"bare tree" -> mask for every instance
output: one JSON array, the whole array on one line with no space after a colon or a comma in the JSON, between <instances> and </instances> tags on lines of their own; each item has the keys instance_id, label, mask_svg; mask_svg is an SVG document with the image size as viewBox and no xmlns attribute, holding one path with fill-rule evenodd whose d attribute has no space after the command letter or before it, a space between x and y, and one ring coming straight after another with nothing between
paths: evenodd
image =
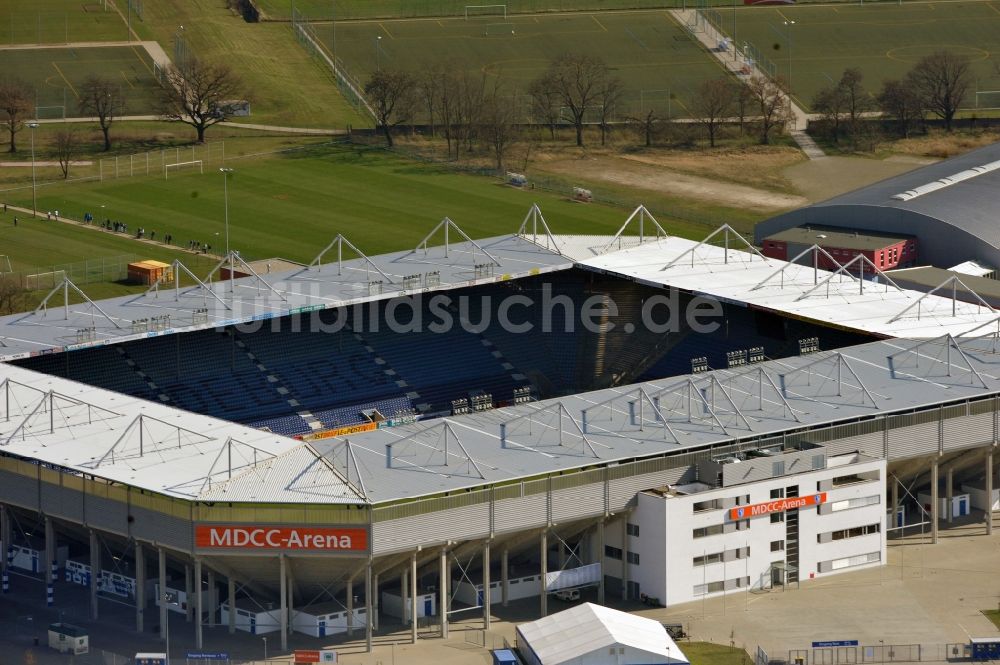
<instances>
[{"instance_id":1,"label":"bare tree","mask_svg":"<svg viewBox=\"0 0 1000 665\"><path fill-rule=\"evenodd\" d=\"M104 150L109 151L111 147L110 134L110 128L115 119L124 115L124 101L121 91L121 87L109 78L92 75L85 80L80 89L79 109L82 115L96 117L104 137Z\"/></svg>"},{"instance_id":2,"label":"bare tree","mask_svg":"<svg viewBox=\"0 0 1000 665\"><path fill-rule=\"evenodd\" d=\"M783 78L779 76L773 79L762 76L754 76L747 83L759 117L760 143L766 145L770 143L770 137L772 132L786 124L789 110L788 106L787 87Z\"/></svg>"},{"instance_id":3,"label":"bare tree","mask_svg":"<svg viewBox=\"0 0 1000 665\"><path fill-rule=\"evenodd\" d=\"M393 147L392 127L404 123L411 117L413 108L414 78L407 72L384 67L372 73L364 87L364 91L376 114L376 123L386 139L388 147Z\"/></svg>"},{"instance_id":4,"label":"bare tree","mask_svg":"<svg viewBox=\"0 0 1000 665\"><path fill-rule=\"evenodd\" d=\"M55 135L53 146L53 152L58 162L63 175L64 179L68 179L70 165L78 145L77 134L72 130L67 128L59 130Z\"/></svg>"},{"instance_id":5,"label":"bare tree","mask_svg":"<svg viewBox=\"0 0 1000 665\"><path fill-rule=\"evenodd\" d=\"M576 131L576 144L583 147L583 132L584 118L588 108L599 106L601 97L608 86L608 81L611 77L610 71L604 61L587 54L564 54L554 59L541 79L541 84L555 91L562 106L568 110L572 118Z\"/></svg>"},{"instance_id":6,"label":"bare tree","mask_svg":"<svg viewBox=\"0 0 1000 665\"><path fill-rule=\"evenodd\" d=\"M644 111L638 116L629 117L629 121L639 126L644 139L644 145L651 148L653 141L653 137L657 127L662 119L655 107L652 107Z\"/></svg>"},{"instance_id":7,"label":"bare tree","mask_svg":"<svg viewBox=\"0 0 1000 665\"><path fill-rule=\"evenodd\" d=\"M11 275L0 275L0 315L10 314L20 312L25 309L27 303L28 291Z\"/></svg>"},{"instance_id":8,"label":"bare tree","mask_svg":"<svg viewBox=\"0 0 1000 665\"><path fill-rule=\"evenodd\" d=\"M436 135L435 114L440 105L442 74L444 66L434 65L422 70L416 82L416 91L427 115L431 137Z\"/></svg>"},{"instance_id":9,"label":"bare tree","mask_svg":"<svg viewBox=\"0 0 1000 665\"><path fill-rule=\"evenodd\" d=\"M624 86L620 78L615 77L611 77L604 80L600 90L598 106L599 106L599 124L601 132L601 146L606 145L606 138L610 128L610 122L615 114L624 94Z\"/></svg>"},{"instance_id":10,"label":"bare tree","mask_svg":"<svg viewBox=\"0 0 1000 665\"><path fill-rule=\"evenodd\" d=\"M459 158L459 150L463 144L468 152L472 151L480 131L485 107L487 91L486 72L477 73L464 71L457 79L457 105L456 126L458 133L455 157Z\"/></svg>"},{"instance_id":11,"label":"bare tree","mask_svg":"<svg viewBox=\"0 0 1000 665\"><path fill-rule=\"evenodd\" d=\"M734 105L733 90L728 79L722 77L705 81L700 85L693 101L692 111L695 118L707 131L711 147L715 147L716 137L719 126L730 114Z\"/></svg>"},{"instance_id":12,"label":"bare tree","mask_svg":"<svg viewBox=\"0 0 1000 665\"><path fill-rule=\"evenodd\" d=\"M9 152L16 153L16 134L24 128L24 122L29 116L32 107L31 100L32 95L30 87L23 80L16 78L5 78L0 81L0 122L9 134Z\"/></svg>"},{"instance_id":13,"label":"bare tree","mask_svg":"<svg viewBox=\"0 0 1000 665\"><path fill-rule=\"evenodd\" d=\"M872 108L872 102L871 97L864 87L863 82L863 72L857 68L845 68L838 84L844 103L845 111L848 115L851 131L853 132L861 115Z\"/></svg>"},{"instance_id":14,"label":"bare tree","mask_svg":"<svg viewBox=\"0 0 1000 665\"><path fill-rule=\"evenodd\" d=\"M971 84L968 59L949 51L938 51L921 59L907 75L907 82L915 87L923 98L925 107L943 120L947 131L951 131L952 121Z\"/></svg>"},{"instance_id":15,"label":"bare tree","mask_svg":"<svg viewBox=\"0 0 1000 665\"><path fill-rule=\"evenodd\" d=\"M831 137L835 143L839 142L841 122L845 111L846 101L843 88L839 85L825 87L816 93L812 103L813 110L821 115Z\"/></svg>"},{"instance_id":16,"label":"bare tree","mask_svg":"<svg viewBox=\"0 0 1000 665\"><path fill-rule=\"evenodd\" d=\"M753 97L750 88L741 81L738 80L729 82L732 90L731 94L733 101L734 111L738 119L739 125L740 135L743 136L745 132L745 127L748 110L752 107Z\"/></svg>"},{"instance_id":17,"label":"bare tree","mask_svg":"<svg viewBox=\"0 0 1000 665\"><path fill-rule=\"evenodd\" d=\"M518 135L516 98L508 94L498 78L491 91L486 95L483 106L482 125L485 136L491 147L498 172L503 173L507 153Z\"/></svg>"},{"instance_id":18,"label":"bare tree","mask_svg":"<svg viewBox=\"0 0 1000 665\"><path fill-rule=\"evenodd\" d=\"M438 104L440 124L446 140L447 155L450 159L452 152L452 145L455 134L455 124L458 113L457 89L458 83L451 67L445 66L439 71L438 96Z\"/></svg>"},{"instance_id":19,"label":"bare tree","mask_svg":"<svg viewBox=\"0 0 1000 665\"><path fill-rule=\"evenodd\" d=\"M542 77L533 81L529 89L529 93L531 100L531 113L535 120L543 122L548 126L550 133L550 139L554 140L556 126L560 118L560 98L546 77Z\"/></svg>"},{"instance_id":20,"label":"bare tree","mask_svg":"<svg viewBox=\"0 0 1000 665\"><path fill-rule=\"evenodd\" d=\"M914 126L923 120L926 111L923 98L910 82L896 80L889 80L884 82L882 90L878 97L878 104L883 114L895 120L902 138L908 138Z\"/></svg>"},{"instance_id":21,"label":"bare tree","mask_svg":"<svg viewBox=\"0 0 1000 665\"><path fill-rule=\"evenodd\" d=\"M224 63L208 62L196 57L187 57L178 64L169 66L165 71L165 82L161 89L161 115L166 119L180 121L196 129L198 142L203 142L206 129L229 118L233 111L231 102L247 98L243 84L234 70Z\"/></svg>"}]
</instances>

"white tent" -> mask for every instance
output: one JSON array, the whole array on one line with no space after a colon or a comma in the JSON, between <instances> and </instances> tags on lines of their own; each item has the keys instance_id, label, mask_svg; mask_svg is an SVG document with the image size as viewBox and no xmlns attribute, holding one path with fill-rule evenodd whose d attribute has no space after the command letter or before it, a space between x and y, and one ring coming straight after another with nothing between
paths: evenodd
<instances>
[{"instance_id":1,"label":"white tent","mask_svg":"<svg viewBox=\"0 0 1000 665\"><path fill-rule=\"evenodd\" d=\"M518 626L518 646L527 665L635 665L688 664L687 658L673 641L659 622L590 603L585 603L559 613Z\"/></svg>"}]
</instances>

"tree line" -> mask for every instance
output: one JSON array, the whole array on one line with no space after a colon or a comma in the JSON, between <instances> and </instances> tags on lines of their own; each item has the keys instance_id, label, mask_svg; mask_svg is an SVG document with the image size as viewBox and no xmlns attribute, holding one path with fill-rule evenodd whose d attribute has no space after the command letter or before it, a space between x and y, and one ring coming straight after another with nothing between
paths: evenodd
<instances>
[{"instance_id":1,"label":"tree line","mask_svg":"<svg viewBox=\"0 0 1000 665\"><path fill-rule=\"evenodd\" d=\"M249 95L239 76L228 64L188 57L183 62L166 67L155 105L157 113L165 120L178 121L193 127L198 143L204 142L206 129L229 118L233 110L230 101L248 101ZM101 132L104 152L112 149L111 129L114 123L126 114L128 99L117 82L110 78L91 74L77 88L78 97L77 111L82 118L93 118ZM15 76L0 77L0 126L7 134L8 152L17 153L17 138L35 115L34 91L26 81ZM50 152L59 162L64 178L68 177L70 157L80 149L79 134L68 125L64 125L55 132L50 143Z\"/></svg>"},{"instance_id":2,"label":"tree line","mask_svg":"<svg viewBox=\"0 0 1000 665\"><path fill-rule=\"evenodd\" d=\"M863 73L857 68L845 68L839 81L820 90L813 99L813 108L822 118L822 130L835 143L844 138L857 142L872 139L873 124L864 120L874 117L890 121L900 137L907 138L932 115L942 121L947 132L952 130L955 117L974 83L969 60L949 51L942 50L926 56L917 62L903 78L884 81L880 90L874 93L865 89Z\"/></svg>"},{"instance_id":3,"label":"tree line","mask_svg":"<svg viewBox=\"0 0 1000 665\"><path fill-rule=\"evenodd\" d=\"M567 53L552 59L545 71L521 91L501 73L471 72L458 63L444 63L414 74L404 69L381 67L371 73L362 88L375 116L376 127L390 148L394 144L394 131L421 118L431 136L442 136L449 156L456 159L481 143L491 148L496 168L503 170L507 150L523 133L526 126L545 127L553 140L560 125L572 126L577 147L586 143L585 126L596 125L603 146L614 128L624 126L637 128L647 146L651 145L657 128L666 121L662 109L653 104L637 111L624 103L626 87L602 59L588 54ZM752 125L760 143L767 144L788 120L788 98L785 80L754 77L745 82L723 77L702 82L692 101L693 120L703 128L713 148L722 125L737 119L741 134Z\"/></svg>"}]
</instances>

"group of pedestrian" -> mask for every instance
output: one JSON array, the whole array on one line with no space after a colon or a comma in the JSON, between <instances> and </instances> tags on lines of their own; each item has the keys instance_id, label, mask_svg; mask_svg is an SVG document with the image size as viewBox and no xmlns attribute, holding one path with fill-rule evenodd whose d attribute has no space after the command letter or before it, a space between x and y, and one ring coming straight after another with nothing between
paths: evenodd
<instances>
[{"instance_id":1,"label":"group of pedestrian","mask_svg":"<svg viewBox=\"0 0 1000 665\"><path fill-rule=\"evenodd\" d=\"M211 250L211 245L206 243L202 243L196 240L190 240L187 246L188 250L201 253L206 254Z\"/></svg>"}]
</instances>

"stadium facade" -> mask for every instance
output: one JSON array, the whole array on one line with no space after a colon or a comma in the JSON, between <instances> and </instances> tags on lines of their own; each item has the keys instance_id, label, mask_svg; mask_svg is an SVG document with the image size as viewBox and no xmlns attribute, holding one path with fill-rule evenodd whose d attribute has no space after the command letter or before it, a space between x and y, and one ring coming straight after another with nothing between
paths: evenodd
<instances>
[{"instance_id":1,"label":"stadium facade","mask_svg":"<svg viewBox=\"0 0 1000 665\"><path fill-rule=\"evenodd\" d=\"M145 612L157 606L163 632L168 611L186 612L201 647L206 622L255 633L278 632L285 648L293 631L321 637L364 630L369 643L377 632L406 621L415 641L421 617L435 616L445 635L454 612L481 611L488 628L491 606L534 597L543 616L551 593L570 588L590 589L597 599L650 597L671 604L718 594L786 585L884 561L886 538L907 503L913 524L925 524L936 540L940 509L939 474L949 479L942 498L953 499L955 474L983 473L983 492L991 497L1000 405L995 314L965 302L868 285L846 271L826 273L732 249L723 228L715 244L652 236L555 237L530 217L517 235L322 265L290 274L153 290L145 296L69 306L0 320L0 336L11 362L1 365L4 417L0 421L0 537L5 581L14 573L44 577L50 602L59 604L59 583L88 584L93 617L112 595L135 605L137 630L147 627ZM535 401L525 390L511 394L504 408L462 409L438 419L418 410L325 436L291 393L285 406L311 426L303 442L207 413L181 410L157 382L162 348L118 348L266 319L283 320L325 309L459 287L514 286L546 270L556 279L576 269L686 298L711 295L721 302L723 317L786 315L789 326L827 324L882 340L826 352L808 340L782 359L768 359L742 336L686 335L661 355L683 354L683 373L637 382L591 373L612 385ZM29 368L33 359L71 360L88 349L103 349L77 381ZM103 375L131 373L147 378L153 399L93 387ZM703 346L680 346L687 340L716 340L728 362L701 362ZM383 368L392 341L366 341L372 362ZM432 356L408 347L425 365L448 364L447 348ZM176 390L202 391L223 380L221 374L183 385ZM287 380L250 350L268 384ZM425 390L385 368L402 394ZM486 331L476 338L493 358L497 352ZM927 512L913 493L927 486ZM170 313L170 326L148 324Z\"/></svg>"}]
</instances>

